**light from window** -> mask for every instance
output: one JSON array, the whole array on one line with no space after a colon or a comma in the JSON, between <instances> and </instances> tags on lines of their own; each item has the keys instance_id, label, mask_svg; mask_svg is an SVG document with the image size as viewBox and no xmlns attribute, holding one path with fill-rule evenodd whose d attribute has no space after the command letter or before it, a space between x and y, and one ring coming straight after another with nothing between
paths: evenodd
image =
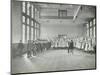
<instances>
[{"instance_id":1,"label":"light from window","mask_svg":"<svg viewBox=\"0 0 100 75\"><path fill-rule=\"evenodd\" d=\"M37 9L35 7L35 19L37 19Z\"/></svg>"},{"instance_id":2,"label":"light from window","mask_svg":"<svg viewBox=\"0 0 100 75\"><path fill-rule=\"evenodd\" d=\"M39 30L37 28L37 37L39 40Z\"/></svg>"},{"instance_id":3,"label":"light from window","mask_svg":"<svg viewBox=\"0 0 100 75\"><path fill-rule=\"evenodd\" d=\"M90 28L92 25L92 21L90 21Z\"/></svg>"},{"instance_id":4,"label":"light from window","mask_svg":"<svg viewBox=\"0 0 100 75\"><path fill-rule=\"evenodd\" d=\"M86 24L86 28L88 29L89 28L89 24Z\"/></svg>"},{"instance_id":5,"label":"light from window","mask_svg":"<svg viewBox=\"0 0 100 75\"><path fill-rule=\"evenodd\" d=\"M27 40L29 40L29 26L27 26Z\"/></svg>"},{"instance_id":6,"label":"light from window","mask_svg":"<svg viewBox=\"0 0 100 75\"><path fill-rule=\"evenodd\" d=\"M23 43L25 43L25 25L23 23L22 28L22 35Z\"/></svg>"},{"instance_id":7,"label":"light from window","mask_svg":"<svg viewBox=\"0 0 100 75\"><path fill-rule=\"evenodd\" d=\"M34 12L33 14L33 8L34 10L32 3L31 6L31 14L33 15L31 15L33 19L34 14L33 16Z\"/></svg>"},{"instance_id":8,"label":"light from window","mask_svg":"<svg viewBox=\"0 0 100 75\"><path fill-rule=\"evenodd\" d=\"M30 3L28 1L27 6L27 14L28 16L30 12L29 8L30 10Z\"/></svg>"},{"instance_id":9,"label":"light from window","mask_svg":"<svg viewBox=\"0 0 100 75\"><path fill-rule=\"evenodd\" d=\"M93 20L93 25L95 25L95 21L96 22L94 18Z\"/></svg>"},{"instance_id":10,"label":"light from window","mask_svg":"<svg viewBox=\"0 0 100 75\"><path fill-rule=\"evenodd\" d=\"M31 28L31 40L33 40L33 28Z\"/></svg>"},{"instance_id":11,"label":"light from window","mask_svg":"<svg viewBox=\"0 0 100 75\"><path fill-rule=\"evenodd\" d=\"M37 40L37 29L35 29L35 40Z\"/></svg>"},{"instance_id":12,"label":"light from window","mask_svg":"<svg viewBox=\"0 0 100 75\"><path fill-rule=\"evenodd\" d=\"M90 37L92 37L92 28L90 28Z\"/></svg>"},{"instance_id":13,"label":"light from window","mask_svg":"<svg viewBox=\"0 0 100 75\"><path fill-rule=\"evenodd\" d=\"M25 16L22 16L22 22L25 23Z\"/></svg>"},{"instance_id":14,"label":"light from window","mask_svg":"<svg viewBox=\"0 0 100 75\"><path fill-rule=\"evenodd\" d=\"M26 13L25 12L25 2L22 2L22 12Z\"/></svg>"}]
</instances>

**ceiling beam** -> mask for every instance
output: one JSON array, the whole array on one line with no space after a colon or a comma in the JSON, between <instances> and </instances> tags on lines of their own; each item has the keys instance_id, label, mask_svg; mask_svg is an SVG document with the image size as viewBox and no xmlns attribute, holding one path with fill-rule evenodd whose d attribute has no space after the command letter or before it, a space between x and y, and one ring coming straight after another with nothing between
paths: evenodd
<instances>
[{"instance_id":1,"label":"ceiling beam","mask_svg":"<svg viewBox=\"0 0 100 75\"><path fill-rule=\"evenodd\" d=\"M73 16L60 17L58 16L40 16L40 19L73 19Z\"/></svg>"},{"instance_id":2,"label":"ceiling beam","mask_svg":"<svg viewBox=\"0 0 100 75\"><path fill-rule=\"evenodd\" d=\"M74 15L73 20L74 22L75 20L76 19L81 8L81 6L78 6L78 7Z\"/></svg>"}]
</instances>

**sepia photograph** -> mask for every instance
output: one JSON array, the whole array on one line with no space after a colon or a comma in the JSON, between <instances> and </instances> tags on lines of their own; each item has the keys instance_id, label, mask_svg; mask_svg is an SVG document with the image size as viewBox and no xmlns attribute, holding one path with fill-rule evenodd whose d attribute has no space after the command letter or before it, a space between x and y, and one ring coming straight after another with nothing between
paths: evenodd
<instances>
[{"instance_id":1,"label":"sepia photograph","mask_svg":"<svg viewBox=\"0 0 100 75\"><path fill-rule=\"evenodd\" d=\"M96 6L94 5L71 4L67 3L55 3L43 2L39 2L22 0L11 0L11 74L23 74L51 72L71 71L90 70L95 70L96 68L96 50L97 42L96 44L97 37L96 30L97 32L96 15Z\"/></svg>"}]
</instances>

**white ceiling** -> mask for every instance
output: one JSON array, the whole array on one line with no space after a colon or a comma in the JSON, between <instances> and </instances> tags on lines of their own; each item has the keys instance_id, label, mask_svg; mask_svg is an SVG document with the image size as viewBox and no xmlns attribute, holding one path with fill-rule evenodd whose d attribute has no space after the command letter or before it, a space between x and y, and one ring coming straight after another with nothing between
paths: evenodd
<instances>
[{"instance_id":1,"label":"white ceiling","mask_svg":"<svg viewBox=\"0 0 100 75\"><path fill-rule=\"evenodd\" d=\"M47 25L45 24L51 25L55 25L59 24L66 25L84 25L82 24L87 23L87 21L94 17L95 17L95 7L93 6L88 6L82 5L81 4L81 8L77 15L77 17L73 23L73 19L40 19L40 23L42 23L42 25ZM45 15L49 15L47 14L51 15L55 16L53 15L57 16L57 13L58 9L65 10L69 11L67 12L69 17L70 16L74 16L78 8L78 6L80 6L80 5L72 5L66 4L67 5L63 4L65 5L61 4L52 4L38 3L34 3L39 7L41 7L41 14Z\"/></svg>"}]
</instances>

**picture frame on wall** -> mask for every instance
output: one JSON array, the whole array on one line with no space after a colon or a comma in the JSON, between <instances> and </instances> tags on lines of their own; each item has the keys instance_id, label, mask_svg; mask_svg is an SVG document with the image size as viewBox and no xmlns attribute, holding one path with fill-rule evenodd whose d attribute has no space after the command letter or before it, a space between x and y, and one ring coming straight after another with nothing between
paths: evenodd
<instances>
[{"instance_id":1,"label":"picture frame on wall","mask_svg":"<svg viewBox=\"0 0 100 75\"><path fill-rule=\"evenodd\" d=\"M41 2L24 0L11 0L11 74L31 74L38 73L57 72L71 71L90 70L95 70L96 68L96 45L97 35L96 30L97 32L97 28L96 19L97 21L96 14L96 6L94 5L73 4L65 3Z\"/></svg>"}]
</instances>

